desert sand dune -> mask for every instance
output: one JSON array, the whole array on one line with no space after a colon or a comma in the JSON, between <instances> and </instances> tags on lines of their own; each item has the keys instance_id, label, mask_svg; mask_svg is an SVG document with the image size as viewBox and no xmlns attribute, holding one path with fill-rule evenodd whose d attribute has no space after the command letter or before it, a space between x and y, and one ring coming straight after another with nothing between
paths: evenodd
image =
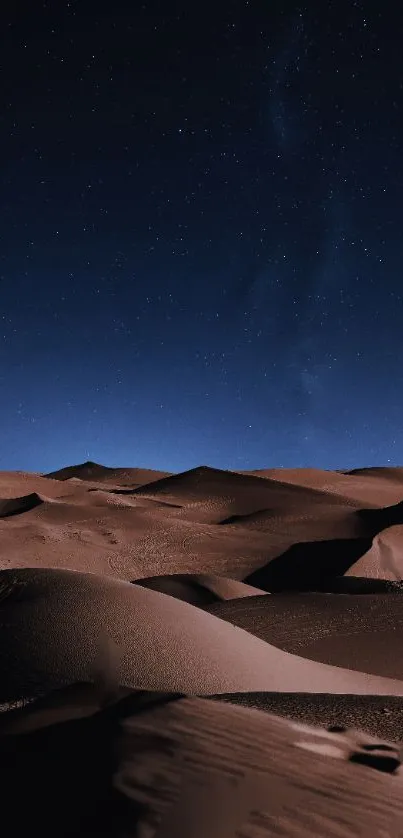
<instances>
[{"instance_id":1,"label":"desert sand dune","mask_svg":"<svg viewBox=\"0 0 403 838\"><path fill-rule=\"evenodd\" d=\"M354 469L344 472L345 475L368 477L375 477L379 479L384 479L388 481L395 481L402 484L403 488L403 467L394 466L396 467L367 467Z\"/></svg>"},{"instance_id":2,"label":"desert sand dune","mask_svg":"<svg viewBox=\"0 0 403 838\"><path fill-rule=\"evenodd\" d=\"M17 796L25 805L13 808L15 834L27 834L38 828L43 836L56 834L52 812L56 806L65 813L57 834L102 834L154 838L159 814L167 817L157 838L235 838L241 820L244 838L262 838L273 834L343 838L355 835L403 836L400 757L394 743L403 741L403 669L400 652L403 630L403 482L398 469L357 470L348 474L308 469L269 469L250 474L201 467L176 475L144 469L107 467L90 462L46 474L0 471L0 784L6 801ZM365 733L339 729L344 726L361 728ZM321 730L307 729L306 722L323 726ZM182 768L183 793L177 797ZM305 725L296 728L283 716ZM179 810L169 807L178 798Z\"/></svg>"},{"instance_id":3,"label":"desert sand dune","mask_svg":"<svg viewBox=\"0 0 403 838\"><path fill-rule=\"evenodd\" d=\"M306 535L308 540L312 540L313 534L320 540L321 534L326 534L327 538L349 538L374 536L387 527L403 523L403 502L391 506L371 508L364 507L355 509L343 508L339 505L328 504L318 511L302 506L296 513L287 515L285 512L277 516L268 509L259 510L254 513L235 515L221 522L223 525L262 530L270 533L283 530L291 527L296 536Z\"/></svg>"},{"instance_id":4,"label":"desert sand dune","mask_svg":"<svg viewBox=\"0 0 403 838\"><path fill-rule=\"evenodd\" d=\"M6 518L14 515L18 515L33 509L43 504L47 499L35 492L19 498L0 499L0 518Z\"/></svg>"},{"instance_id":5,"label":"desert sand dune","mask_svg":"<svg viewBox=\"0 0 403 838\"><path fill-rule=\"evenodd\" d=\"M186 505L190 502L212 501L223 498L233 503L232 514L237 514L237 506L241 507L240 513L244 514L264 508L279 509L299 507L304 501L306 506L320 505L329 503L329 497L319 489L268 479L264 480L252 475L200 466L194 469L155 481L150 487L146 485L134 491L138 494L142 493L171 498ZM332 504L350 505L354 509L354 500L332 497Z\"/></svg>"},{"instance_id":6,"label":"desert sand dune","mask_svg":"<svg viewBox=\"0 0 403 838\"><path fill-rule=\"evenodd\" d=\"M351 566L345 575L350 577L359 576L381 580L389 580L394 582L403 580L403 525L397 525L386 528L375 537L371 546L366 553Z\"/></svg>"},{"instance_id":7,"label":"desert sand dune","mask_svg":"<svg viewBox=\"0 0 403 838\"><path fill-rule=\"evenodd\" d=\"M345 509L329 505L321 508L319 514L316 510L302 508L292 513L285 512L274 515L270 510L263 510L247 515L241 515L233 516L222 522L222 526L231 531L240 532L249 531L253 537L253 533L265 533L268 546L273 547L279 544L278 556L291 546L305 542L346 539L372 538L376 531L375 526L369 518L365 519L359 517L360 510ZM270 555L275 557L276 553L270 551Z\"/></svg>"},{"instance_id":8,"label":"desert sand dune","mask_svg":"<svg viewBox=\"0 0 403 838\"><path fill-rule=\"evenodd\" d=\"M93 482L107 482L116 484L127 485L140 486L145 483L149 484L155 480L159 480L164 477L169 476L169 472L156 471L151 469L131 468L112 468L90 461L81 464L65 467L42 476L62 481L73 479L78 479L82 481Z\"/></svg>"},{"instance_id":9,"label":"desert sand dune","mask_svg":"<svg viewBox=\"0 0 403 838\"><path fill-rule=\"evenodd\" d=\"M0 519L3 552L0 561L2 567L49 566L103 573L130 581L137 578L176 573L207 573L247 581L260 588L278 590L280 586L324 588L333 577L346 572L371 550L373 535L401 518L402 503L386 508L366 508L341 496L337 500L323 492L304 487L202 467L173 477L163 478L140 490L116 488L106 483L94 484L74 477L61 480L39 475L0 473L3 509L16 512ZM261 574L260 581L248 577L256 571ZM358 567L357 575L368 575ZM21 489L31 490L22 496Z\"/></svg>"},{"instance_id":10,"label":"desert sand dune","mask_svg":"<svg viewBox=\"0 0 403 838\"><path fill-rule=\"evenodd\" d=\"M64 484L59 481L47 478L37 473L21 472L0 471L0 497L3 499L18 498L35 492L43 496L55 498L65 495L73 494L77 492L77 485L71 484L67 480Z\"/></svg>"},{"instance_id":11,"label":"desert sand dune","mask_svg":"<svg viewBox=\"0 0 403 838\"><path fill-rule=\"evenodd\" d=\"M394 744L358 732L312 728L259 711L213 701L169 695L139 695L130 696L92 716L42 728L27 734L0 736L0 780L5 800L22 799L25 804L13 808L13 826L17 835L38 830L44 836L54 835L56 812L64 812L57 829L60 836L105 834L111 837L155 835L170 838L233 838L241 827L244 838L268 838L274 834L293 837L336 838L363 835L402 837L403 810L401 776L395 772L401 758ZM54 806L44 805L50 797Z\"/></svg>"},{"instance_id":12,"label":"desert sand dune","mask_svg":"<svg viewBox=\"0 0 403 838\"><path fill-rule=\"evenodd\" d=\"M265 564L271 555L276 556L289 546L289 536L273 536L269 546L263 533L236 532L206 524L178 520L163 506L143 503L143 498L120 499L115 503L107 493L88 493L88 503L81 491L76 489L75 497L57 498L53 504L47 503L26 513L0 520L0 529L3 550L0 558L2 568L31 566L48 567L61 567L102 573L127 580L169 573L191 573L204 572L232 577L240 580L255 568Z\"/></svg>"},{"instance_id":13,"label":"desert sand dune","mask_svg":"<svg viewBox=\"0 0 403 838\"><path fill-rule=\"evenodd\" d=\"M120 681L124 686L205 694L242 691L325 692L363 694L403 695L403 681L381 678L309 661L284 652L208 613L164 594L117 580L71 571L24 569L0 572L0 628L2 639L0 651L0 701L5 702L40 694L72 682L91 680L97 638L106 633L117 646L121 657Z\"/></svg>"},{"instance_id":14,"label":"desert sand dune","mask_svg":"<svg viewBox=\"0 0 403 838\"><path fill-rule=\"evenodd\" d=\"M262 469L246 472L238 472L242 474L248 474L295 485L309 487L332 495L339 495L364 505L385 506L397 503L402 500L403 478L402 480L403 469L396 468L358 469L350 472L330 471L308 468L287 469L287 468ZM377 480L372 479L376 476Z\"/></svg>"},{"instance_id":15,"label":"desert sand dune","mask_svg":"<svg viewBox=\"0 0 403 838\"><path fill-rule=\"evenodd\" d=\"M231 599L236 599L246 596L269 595L266 591L229 578L204 574L178 574L162 575L132 580L136 584L162 592L202 607L206 604ZM330 577L321 583L317 581L314 586L316 592L355 595L403 593L403 583L387 580L348 576L342 577Z\"/></svg>"},{"instance_id":16,"label":"desert sand dune","mask_svg":"<svg viewBox=\"0 0 403 838\"><path fill-rule=\"evenodd\" d=\"M265 595L265 592L241 582L226 578L204 574L172 574L168 576L157 576L137 580L135 584L173 596L188 603L202 607L206 605L227 600L258 595Z\"/></svg>"},{"instance_id":17,"label":"desert sand dune","mask_svg":"<svg viewBox=\"0 0 403 838\"><path fill-rule=\"evenodd\" d=\"M332 595L333 594L284 594L268 596L258 596L247 600L237 599L208 606L209 612L229 621L277 647L312 660L398 679L403 678L403 658L397 651L403 644L403 594Z\"/></svg>"}]
</instances>

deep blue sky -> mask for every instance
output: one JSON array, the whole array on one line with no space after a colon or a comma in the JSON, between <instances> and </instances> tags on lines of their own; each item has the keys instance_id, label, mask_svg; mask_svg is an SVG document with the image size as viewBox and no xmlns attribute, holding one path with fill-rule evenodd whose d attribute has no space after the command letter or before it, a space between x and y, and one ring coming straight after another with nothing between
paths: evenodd
<instances>
[{"instance_id":1,"label":"deep blue sky","mask_svg":"<svg viewBox=\"0 0 403 838\"><path fill-rule=\"evenodd\" d=\"M179 471L202 463L225 468L308 466L339 468L403 463L403 123L403 29L399 4L313 0L304 6L294 2L206 2L50 0L44 3L15 3L0 13L0 469L48 470L89 459L109 465L144 466Z\"/></svg>"}]
</instances>

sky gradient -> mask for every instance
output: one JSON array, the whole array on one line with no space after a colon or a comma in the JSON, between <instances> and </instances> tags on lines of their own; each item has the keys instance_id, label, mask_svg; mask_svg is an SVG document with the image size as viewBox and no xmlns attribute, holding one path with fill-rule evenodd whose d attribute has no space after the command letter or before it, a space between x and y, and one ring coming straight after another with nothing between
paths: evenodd
<instances>
[{"instance_id":1,"label":"sky gradient","mask_svg":"<svg viewBox=\"0 0 403 838\"><path fill-rule=\"evenodd\" d=\"M1 51L0 304L0 469L47 471L89 459L108 465L142 466L177 472L201 464L232 469L304 465L333 469L403 463L403 234L402 12L395 3L323 2L167 2L55 2L20 4L0 12Z\"/></svg>"}]
</instances>

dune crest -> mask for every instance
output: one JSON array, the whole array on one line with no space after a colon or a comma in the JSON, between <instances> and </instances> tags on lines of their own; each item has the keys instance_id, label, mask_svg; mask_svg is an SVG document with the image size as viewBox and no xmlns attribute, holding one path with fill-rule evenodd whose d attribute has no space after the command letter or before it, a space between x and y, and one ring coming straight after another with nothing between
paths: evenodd
<instances>
[{"instance_id":1,"label":"dune crest","mask_svg":"<svg viewBox=\"0 0 403 838\"><path fill-rule=\"evenodd\" d=\"M153 590L92 574L58 570L23 569L0 572L0 585L7 590L0 600L0 630L3 638L0 653L0 701L6 702L42 693L74 681L91 680L94 640L100 632L106 632L117 646L121 655L120 682L129 687L206 694L229 692L266 691L403 695L403 682L309 661L278 649L194 606Z\"/></svg>"},{"instance_id":2,"label":"dune crest","mask_svg":"<svg viewBox=\"0 0 403 838\"><path fill-rule=\"evenodd\" d=\"M16 498L0 499L0 518L6 518L15 515L22 514L36 508L46 502L51 502L51 499L45 497L35 492L31 493L31 494Z\"/></svg>"}]
</instances>

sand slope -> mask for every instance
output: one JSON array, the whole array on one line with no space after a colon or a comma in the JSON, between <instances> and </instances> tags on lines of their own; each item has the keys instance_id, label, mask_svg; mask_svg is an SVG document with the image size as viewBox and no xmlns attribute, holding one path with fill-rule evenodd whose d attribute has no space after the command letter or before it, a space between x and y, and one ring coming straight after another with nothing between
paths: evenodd
<instances>
[{"instance_id":1,"label":"sand slope","mask_svg":"<svg viewBox=\"0 0 403 838\"><path fill-rule=\"evenodd\" d=\"M61 481L76 479L93 483L109 483L113 485L130 485L134 487L150 483L155 480L158 480L169 475L169 472L156 471L151 469L131 468L113 468L104 466L94 462L88 461L81 464L65 467L43 476Z\"/></svg>"},{"instance_id":2,"label":"sand slope","mask_svg":"<svg viewBox=\"0 0 403 838\"><path fill-rule=\"evenodd\" d=\"M177 475L137 468L112 468L89 462L45 474L0 471L0 785L14 834L72 835L148 838L163 838L263 838L276 835L302 838L403 837L402 780L397 742L403 741L403 669L400 651L403 638L403 469L358 469L350 473L302 469L269 469L247 474L202 466ZM360 726L365 733L341 729L340 725ZM306 728L307 721L337 730Z\"/></svg>"},{"instance_id":3,"label":"sand slope","mask_svg":"<svg viewBox=\"0 0 403 838\"><path fill-rule=\"evenodd\" d=\"M182 473L172 475L135 490L137 494L148 494L165 496L183 503L209 501L224 499L232 506L232 514L236 514L238 505L242 514L266 507L273 509L289 509L300 506L303 500L306 506L329 504L329 496L319 488L302 486L277 480L261 479L253 475L217 469L205 466L201 466ZM355 501L334 496L331 500L333 504L349 505L354 509Z\"/></svg>"},{"instance_id":4,"label":"sand slope","mask_svg":"<svg viewBox=\"0 0 403 838\"><path fill-rule=\"evenodd\" d=\"M145 689L172 690L202 694L247 691L292 691L403 695L403 683L316 663L288 654L205 612L173 597L135 585L94 575L60 570L24 569L0 572L0 629L2 640L0 651L0 700L4 702L39 693L79 680L91 680L98 639L106 635L116 643L121 657L120 680L123 685Z\"/></svg>"},{"instance_id":5,"label":"sand slope","mask_svg":"<svg viewBox=\"0 0 403 838\"><path fill-rule=\"evenodd\" d=\"M333 594L286 594L254 597L247 601L240 599L208 605L208 611L246 630L277 647L309 659L393 678L403 679L403 660L398 650L403 646L403 594L334 595Z\"/></svg>"},{"instance_id":6,"label":"sand slope","mask_svg":"<svg viewBox=\"0 0 403 838\"><path fill-rule=\"evenodd\" d=\"M177 598L194 605L202 607L208 604L237 598L255 596L265 592L241 582L221 577L204 574L172 574L167 576L158 576L135 580L136 584Z\"/></svg>"},{"instance_id":7,"label":"sand slope","mask_svg":"<svg viewBox=\"0 0 403 838\"><path fill-rule=\"evenodd\" d=\"M399 757L393 744L351 731L333 733L295 724L258 711L195 698L139 694L128 697L91 717L52 726L24 735L0 736L0 780L5 801L23 800L25 804L12 808L13 827L17 835L39 831L44 837L55 834L55 814L64 813L57 823L57 833L63 836L78 834L84 836L107 834L110 838L157 835L164 838L234 838L241 826L244 838L265 838L273 835L324 838L349 838L360 835L400 837L403 833L402 777L354 761L362 755L380 757L385 765L388 758L398 765ZM50 798L53 806L45 805Z\"/></svg>"},{"instance_id":8,"label":"sand slope","mask_svg":"<svg viewBox=\"0 0 403 838\"><path fill-rule=\"evenodd\" d=\"M21 514L42 505L46 500L44 497L35 492L19 498L4 499L0 499L0 518L6 518L15 515Z\"/></svg>"},{"instance_id":9,"label":"sand slope","mask_svg":"<svg viewBox=\"0 0 403 838\"><path fill-rule=\"evenodd\" d=\"M132 469L112 469L91 462L54 472L52 476L14 472L0 472L0 533L2 548L0 567L50 566L95 572L127 580L177 574L205 574L243 581L268 591L311 588L335 590L335 578L348 573L357 588L359 577L397 581L401 576L398 550L393 549L393 566L390 570L390 532L402 519L402 499L401 482L394 478L363 477L311 470L273 470L290 481L201 467L180 474L160 477L163 473ZM358 480L377 487L370 503L343 494L346 485ZM393 500L379 488L386 481L393 492ZM138 488L138 482L149 478L153 480ZM125 487L123 479L131 479L131 485ZM338 493L331 491L337 483Z\"/></svg>"}]
</instances>

